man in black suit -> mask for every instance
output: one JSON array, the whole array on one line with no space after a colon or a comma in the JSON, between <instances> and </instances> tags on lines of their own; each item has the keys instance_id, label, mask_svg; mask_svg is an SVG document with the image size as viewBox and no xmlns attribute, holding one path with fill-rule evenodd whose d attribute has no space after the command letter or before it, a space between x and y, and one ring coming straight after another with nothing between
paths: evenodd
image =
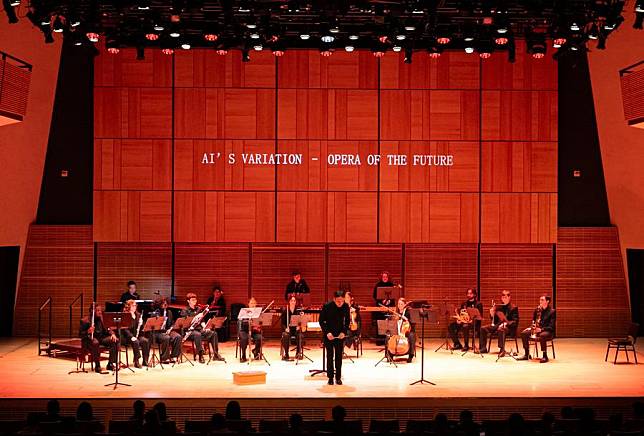
<instances>
[{"instance_id":1,"label":"man in black suit","mask_svg":"<svg viewBox=\"0 0 644 436\"><path fill-rule=\"evenodd\" d=\"M137 286L135 281L130 280L127 284L128 289L121 296L119 302L124 303L129 300L140 300L140 296L137 292Z\"/></svg>"},{"instance_id":2,"label":"man in black suit","mask_svg":"<svg viewBox=\"0 0 644 436\"><path fill-rule=\"evenodd\" d=\"M529 360L529 338L534 332L534 336L540 343L540 347L543 354L539 362L544 363L549 361L547 354L547 341L552 339L554 335L555 325L555 311L550 307L551 296L541 295L539 301L539 306L534 310L532 320L534 328L530 327L523 330L520 335L522 340L524 351L524 355L516 360Z\"/></svg>"},{"instance_id":3,"label":"man in black suit","mask_svg":"<svg viewBox=\"0 0 644 436\"><path fill-rule=\"evenodd\" d=\"M335 374L335 380L338 385L342 385L341 372L344 339L348 333L350 318L349 311L349 307L344 300L344 291L339 290L334 293L334 299L326 303L323 307L319 318L320 326L324 336L323 338L326 351L326 357L328 384L333 386ZM334 360L335 362L335 373L334 370Z\"/></svg>"}]
</instances>

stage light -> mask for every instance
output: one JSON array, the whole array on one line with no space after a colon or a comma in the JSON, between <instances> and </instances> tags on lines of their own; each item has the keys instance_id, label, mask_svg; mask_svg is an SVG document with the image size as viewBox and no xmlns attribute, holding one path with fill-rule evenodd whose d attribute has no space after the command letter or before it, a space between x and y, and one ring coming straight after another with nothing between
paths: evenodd
<instances>
[{"instance_id":1,"label":"stage light","mask_svg":"<svg viewBox=\"0 0 644 436\"><path fill-rule=\"evenodd\" d=\"M90 42L95 43L99 41L100 36L98 33L94 32L87 32L86 35L87 38Z\"/></svg>"},{"instance_id":2,"label":"stage light","mask_svg":"<svg viewBox=\"0 0 644 436\"><path fill-rule=\"evenodd\" d=\"M166 55L170 55L174 54L174 49L170 48L164 48L161 50L162 54Z\"/></svg>"},{"instance_id":3,"label":"stage light","mask_svg":"<svg viewBox=\"0 0 644 436\"><path fill-rule=\"evenodd\" d=\"M345 47L345 51L348 52L353 52L355 48L354 46L350 45L346 45Z\"/></svg>"},{"instance_id":4,"label":"stage light","mask_svg":"<svg viewBox=\"0 0 644 436\"><path fill-rule=\"evenodd\" d=\"M636 3L635 8L635 12L638 13L644 13L644 0L637 0Z\"/></svg>"},{"instance_id":5,"label":"stage light","mask_svg":"<svg viewBox=\"0 0 644 436\"><path fill-rule=\"evenodd\" d=\"M220 48L216 50L216 54L220 56L223 56L227 54L228 52L227 50L223 48Z\"/></svg>"},{"instance_id":6,"label":"stage light","mask_svg":"<svg viewBox=\"0 0 644 436\"><path fill-rule=\"evenodd\" d=\"M309 40L310 38L310 34L308 33L301 33L300 35L300 39L305 40Z\"/></svg>"},{"instance_id":7,"label":"stage light","mask_svg":"<svg viewBox=\"0 0 644 436\"><path fill-rule=\"evenodd\" d=\"M348 39L354 41L359 39L359 36L356 34L353 34L349 35Z\"/></svg>"},{"instance_id":8,"label":"stage light","mask_svg":"<svg viewBox=\"0 0 644 436\"><path fill-rule=\"evenodd\" d=\"M341 31L336 23L329 28L329 32L335 34L339 33Z\"/></svg>"},{"instance_id":9,"label":"stage light","mask_svg":"<svg viewBox=\"0 0 644 436\"><path fill-rule=\"evenodd\" d=\"M597 25L594 23L593 23L589 30L588 34L588 38L593 40L597 40L599 36L599 31Z\"/></svg>"},{"instance_id":10,"label":"stage light","mask_svg":"<svg viewBox=\"0 0 644 436\"><path fill-rule=\"evenodd\" d=\"M154 24L153 29L158 32L162 32L165 29L163 25L159 23L155 23L157 24Z\"/></svg>"},{"instance_id":11,"label":"stage light","mask_svg":"<svg viewBox=\"0 0 644 436\"><path fill-rule=\"evenodd\" d=\"M63 20L60 15L57 15L53 23L53 32L57 33L61 33L64 31L64 27Z\"/></svg>"},{"instance_id":12,"label":"stage light","mask_svg":"<svg viewBox=\"0 0 644 436\"><path fill-rule=\"evenodd\" d=\"M414 32L416 30L416 26L412 24L408 24L404 26L405 31L410 32Z\"/></svg>"},{"instance_id":13,"label":"stage light","mask_svg":"<svg viewBox=\"0 0 644 436\"><path fill-rule=\"evenodd\" d=\"M255 32L253 32L249 35L251 39L259 39L260 37L259 33Z\"/></svg>"},{"instance_id":14,"label":"stage light","mask_svg":"<svg viewBox=\"0 0 644 436\"><path fill-rule=\"evenodd\" d=\"M326 57L328 57L332 55L333 51L333 49L328 47L324 47L326 48L321 48L320 51L321 56Z\"/></svg>"},{"instance_id":15,"label":"stage light","mask_svg":"<svg viewBox=\"0 0 644 436\"><path fill-rule=\"evenodd\" d=\"M490 51L484 50L479 53L480 58L485 59L486 59L490 58L492 54L491 53Z\"/></svg>"},{"instance_id":16,"label":"stage light","mask_svg":"<svg viewBox=\"0 0 644 436\"><path fill-rule=\"evenodd\" d=\"M184 50L190 50L191 48L191 44L187 41L183 41L180 45L180 47Z\"/></svg>"},{"instance_id":17,"label":"stage light","mask_svg":"<svg viewBox=\"0 0 644 436\"><path fill-rule=\"evenodd\" d=\"M404 62L404 63L409 64L413 63L412 62L413 50L409 47L405 49Z\"/></svg>"},{"instance_id":18,"label":"stage light","mask_svg":"<svg viewBox=\"0 0 644 436\"><path fill-rule=\"evenodd\" d=\"M249 29L256 29L257 27L258 26L254 23L250 22L246 24L246 27Z\"/></svg>"},{"instance_id":19,"label":"stage light","mask_svg":"<svg viewBox=\"0 0 644 436\"><path fill-rule=\"evenodd\" d=\"M69 25L73 28L75 28L79 26L80 24L80 20L75 14L69 17L68 18Z\"/></svg>"},{"instance_id":20,"label":"stage light","mask_svg":"<svg viewBox=\"0 0 644 436\"><path fill-rule=\"evenodd\" d=\"M531 54L533 58L538 59L542 59L545 55L547 48L544 33L539 33L534 32L527 35L527 51Z\"/></svg>"},{"instance_id":21,"label":"stage light","mask_svg":"<svg viewBox=\"0 0 644 436\"><path fill-rule=\"evenodd\" d=\"M436 40L437 43L442 45L446 45L450 43L451 40L450 37L446 36L439 36Z\"/></svg>"},{"instance_id":22,"label":"stage light","mask_svg":"<svg viewBox=\"0 0 644 436\"><path fill-rule=\"evenodd\" d=\"M250 56L249 49L245 48L243 49L242 50L242 62L250 62Z\"/></svg>"},{"instance_id":23,"label":"stage light","mask_svg":"<svg viewBox=\"0 0 644 436\"><path fill-rule=\"evenodd\" d=\"M504 23L499 23L497 26L497 30L496 28L497 33L502 34L506 34L508 31L508 26Z\"/></svg>"},{"instance_id":24,"label":"stage light","mask_svg":"<svg viewBox=\"0 0 644 436\"><path fill-rule=\"evenodd\" d=\"M406 39L406 35L402 34L397 34L396 36L396 40L401 41L405 40Z\"/></svg>"},{"instance_id":25,"label":"stage light","mask_svg":"<svg viewBox=\"0 0 644 436\"><path fill-rule=\"evenodd\" d=\"M508 38L503 36L499 37L496 37L495 40L495 44L500 45L506 45L508 42Z\"/></svg>"},{"instance_id":26,"label":"stage light","mask_svg":"<svg viewBox=\"0 0 644 436\"><path fill-rule=\"evenodd\" d=\"M145 38L150 41L155 41L159 39L159 35L155 33L151 32L145 34Z\"/></svg>"},{"instance_id":27,"label":"stage light","mask_svg":"<svg viewBox=\"0 0 644 436\"><path fill-rule=\"evenodd\" d=\"M204 40L205 40L209 42L214 42L218 39L218 35L214 33L210 32L203 34Z\"/></svg>"},{"instance_id":28,"label":"stage light","mask_svg":"<svg viewBox=\"0 0 644 436\"><path fill-rule=\"evenodd\" d=\"M117 47L110 47L106 49L109 54L115 55L119 53L120 51L121 50Z\"/></svg>"},{"instance_id":29,"label":"stage light","mask_svg":"<svg viewBox=\"0 0 644 436\"><path fill-rule=\"evenodd\" d=\"M561 48L567 41L568 40L564 37L558 36L560 37L555 37L553 40L553 47L556 48Z\"/></svg>"},{"instance_id":30,"label":"stage light","mask_svg":"<svg viewBox=\"0 0 644 436\"><path fill-rule=\"evenodd\" d=\"M19 1L21 0L11 0L10 2L10 6L15 7L19 6L21 2Z\"/></svg>"},{"instance_id":31,"label":"stage light","mask_svg":"<svg viewBox=\"0 0 644 436\"><path fill-rule=\"evenodd\" d=\"M474 47L468 46L467 45L464 49L465 53L470 54L472 54L474 51Z\"/></svg>"},{"instance_id":32,"label":"stage light","mask_svg":"<svg viewBox=\"0 0 644 436\"><path fill-rule=\"evenodd\" d=\"M378 41L383 44L384 44L388 42L388 36L384 35L382 35L378 37Z\"/></svg>"},{"instance_id":33,"label":"stage light","mask_svg":"<svg viewBox=\"0 0 644 436\"><path fill-rule=\"evenodd\" d=\"M150 1L148 0L139 0L137 3L137 9L140 10L149 10L150 8Z\"/></svg>"},{"instance_id":34,"label":"stage light","mask_svg":"<svg viewBox=\"0 0 644 436\"><path fill-rule=\"evenodd\" d=\"M42 26L50 26L51 22L51 16L46 16L41 19L40 24Z\"/></svg>"},{"instance_id":35,"label":"stage light","mask_svg":"<svg viewBox=\"0 0 644 436\"><path fill-rule=\"evenodd\" d=\"M402 47L399 45L394 45L392 48L393 51L396 52L400 52L402 51Z\"/></svg>"},{"instance_id":36,"label":"stage light","mask_svg":"<svg viewBox=\"0 0 644 436\"><path fill-rule=\"evenodd\" d=\"M334 35L326 34L321 37L321 41L325 43L332 43L335 39Z\"/></svg>"},{"instance_id":37,"label":"stage light","mask_svg":"<svg viewBox=\"0 0 644 436\"><path fill-rule=\"evenodd\" d=\"M272 54L276 57L282 57L284 54L284 50L280 49L277 49L273 48L272 50Z\"/></svg>"},{"instance_id":38,"label":"stage light","mask_svg":"<svg viewBox=\"0 0 644 436\"><path fill-rule=\"evenodd\" d=\"M427 55L432 59L438 59L441 55L441 53L439 52L431 52Z\"/></svg>"},{"instance_id":39,"label":"stage light","mask_svg":"<svg viewBox=\"0 0 644 436\"><path fill-rule=\"evenodd\" d=\"M145 50L143 46L137 46L136 49L137 54L136 56L136 60L145 60Z\"/></svg>"},{"instance_id":40,"label":"stage light","mask_svg":"<svg viewBox=\"0 0 644 436\"><path fill-rule=\"evenodd\" d=\"M570 30L575 32L580 30L580 28L579 24L575 21L573 21L570 25Z\"/></svg>"},{"instance_id":41,"label":"stage light","mask_svg":"<svg viewBox=\"0 0 644 436\"><path fill-rule=\"evenodd\" d=\"M263 49L263 45L261 44L255 44L253 47L254 50L257 51L262 51Z\"/></svg>"},{"instance_id":42,"label":"stage light","mask_svg":"<svg viewBox=\"0 0 644 436\"><path fill-rule=\"evenodd\" d=\"M179 31L175 29L176 30L172 30L169 34L170 37L174 38L178 38L182 35L181 34Z\"/></svg>"},{"instance_id":43,"label":"stage light","mask_svg":"<svg viewBox=\"0 0 644 436\"><path fill-rule=\"evenodd\" d=\"M106 43L105 44L107 52L114 55L118 54L120 51L118 42L115 38L111 37L106 39Z\"/></svg>"}]
</instances>

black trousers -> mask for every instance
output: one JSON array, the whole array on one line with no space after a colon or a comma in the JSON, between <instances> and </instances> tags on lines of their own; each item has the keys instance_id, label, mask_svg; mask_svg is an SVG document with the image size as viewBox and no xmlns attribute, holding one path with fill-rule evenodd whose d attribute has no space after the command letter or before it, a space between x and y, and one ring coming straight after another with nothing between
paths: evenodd
<instances>
[{"instance_id":1,"label":"black trousers","mask_svg":"<svg viewBox=\"0 0 644 436\"><path fill-rule=\"evenodd\" d=\"M86 338L82 338L82 345L83 349L88 350L91 355L92 361L96 364L100 366L100 347L101 345L108 348L109 352L109 363L115 364L117 355L117 342L112 342L110 336L105 337L100 340L96 338L92 339L88 337Z\"/></svg>"},{"instance_id":2,"label":"black trousers","mask_svg":"<svg viewBox=\"0 0 644 436\"><path fill-rule=\"evenodd\" d=\"M489 335L495 332L497 333L498 341L498 345L501 351L505 351L505 341L506 337L509 333L509 328L499 328L499 325L488 325L480 328L479 347L482 349L487 349L487 341Z\"/></svg>"},{"instance_id":3,"label":"black trousers","mask_svg":"<svg viewBox=\"0 0 644 436\"><path fill-rule=\"evenodd\" d=\"M460 344L459 338L457 333L462 332L464 341L466 347L469 347L469 343L470 331L473 325L469 324L460 324L456 322L449 323L448 329L451 339L454 345Z\"/></svg>"},{"instance_id":4,"label":"black trousers","mask_svg":"<svg viewBox=\"0 0 644 436\"><path fill-rule=\"evenodd\" d=\"M173 331L168 335L164 332L155 332L154 337L155 341L160 345L161 354L160 359L163 361L167 360L171 357L174 358L178 358L181 352L181 336L177 332Z\"/></svg>"},{"instance_id":5,"label":"black trousers","mask_svg":"<svg viewBox=\"0 0 644 436\"><path fill-rule=\"evenodd\" d=\"M547 351L547 341L552 339L553 337L552 333L547 331L542 331L536 335L538 340L540 344L540 349L543 353ZM522 331L520 335L526 355L530 354L529 353L529 339L531 331L530 327Z\"/></svg>"},{"instance_id":6,"label":"black trousers","mask_svg":"<svg viewBox=\"0 0 644 436\"><path fill-rule=\"evenodd\" d=\"M198 354L203 354L203 350L204 352L202 341L204 340L210 342L212 350L215 354L218 354L218 339L216 331L210 330L199 331L193 330L189 335L187 339L193 340L196 349Z\"/></svg>"},{"instance_id":7,"label":"black trousers","mask_svg":"<svg viewBox=\"0 0 644 436\"><path fill-rule=\"evenodd\" d=\"M341 379L341 372L343 352L343 340L337 339L329 340L325 338L324 343L326 354L327 378L332 379L335 377L336 381Z\"/></svg>"},{"instance_id":8,"label":"black trousers","mask_svg":"<svg viewBox=\"0 0 644 436\"><path fill-rule=\"evenodd\" d=\"M350 347L355 344L356 344L357 339L361 336L361 331L359 327L357 330L353 331L354 330L349 330L347 335L344 340L344 344L346 347Z\"/></svg>"},{"instance_id":9,"label":"black trousers","mask_svg":"<svg viewBox=\"0 0 644 436\"><path fill-rule=\"evenodd\" d=\"M143 336L139 336L139 337L136 341L129 340L129 343L132 347L134 353L134 357L135 361L141 358L141 354L143 354L143 362L147 364L149 360L150 344L149 340Z\"/></svg>"},{"instance_id":10,"label":"black trousers","mask_svg":"<svg viewBox=\"0 0 644 436\"><path fill-rule=\"evenodd\" d=\"M283 356L288 358L289 356L290 341L291 335L294 335L296 340L296 355L302 354L304 343L302 331L298 330L293 333L292 331L282 333L281 344L282 348Z\"/></svg>"},{"instance_id":11,"label":"black trousers","mask_svg":"<svg viewBox=\"0 0 644 436\"><path fill-rule=\"evenodd\" d=\"M259 353L262 345L262 334L257 332L252 333L252 335L245 331L240 331L239 334L241 354L242 359L246 359L246 350L248 346L250 338L254 341L255 345L252 351L255 355Z\"/></svg>"}]
</instances>

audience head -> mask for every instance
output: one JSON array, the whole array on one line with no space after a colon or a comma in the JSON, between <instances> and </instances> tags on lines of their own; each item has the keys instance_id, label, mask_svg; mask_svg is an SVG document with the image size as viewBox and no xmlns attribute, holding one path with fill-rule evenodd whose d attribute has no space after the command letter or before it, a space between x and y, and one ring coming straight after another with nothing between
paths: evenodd
<instances>
[{"instance_id":1,"label":"audience head","mask_svg":"<svg viewBox=\"0 0 644 436\"><path fill-rule=\"evenodd\" d=\"M522 415L518 413L512 413L509 417L507 422L508 426L507 428L510 435L525 435L525 423L524 419Z\"/></svg>"},{"instance_id":2,"label":"audience head","mask_svg":"<svg viewBox=\"0 0 644 436\"><path fill-rule=\"evenodd\" d=\"M94 419L93 414L93 409L90 403L85 400L78 405L76 413L76 417L77 421L90 421Z\"/></svg>"},{"instance_id":3,"label":"audience head","mask_svg":"<svg viewBox=\"0 0 644 436\"><path fill-rule=\"evenodd\" d=\"M434 428L437 430L441 430L445 429L449 427L449 421L447 415L443 413L439 413L435 415L434 420Z\"/></svg>"},{"instance_id":4,"label":"audience head","mask_svg":"<svg viewBox=\"0 0 644 436\"><path fill-rule=\"evenodd\" d=\"M226 420L240 420L241 418L241 407L239 402L235 401L229 401L227 404L226 408L225 415Z\"/></svg>"},{"instance_id":5,"label":"audience head","mask_svg":"<svg viewBox=\"0 0 644 436\"><path fill-rule=\"evenodd\" d=\"M345 420L346 416L346 410L343 406L339 405L336 406L332 408L332 417L333 421L338 422L342 422Z\"/></svg>"},{"instance_id":6,"label":"audience head","mask_svg":"<svg viewBox=\"0 0 644 436\"><path fill-rule=\"evenodd\" d=\"M149 410L145 414L145 418L144 427L148 433L160 428L160 420L157 412L154 408Z\"/></svg>"},{"instance_id":7,"label":"audience head","mask_svg":"<svg viewBox=\"0 0 644 436\"><path fill-rule=\"evenodd\" d=\"M470 410L466 409L464 409L464 410L460 412L459 419L460 423L463 424L468 423L468 424L473 422L473 414Z\"/></svg>"},{"instance_id":8,"label":"audience head","mask_svg":"<svg viewBox=\"0 0 644 436\"><path fill-rule=\"evenodd\" d=\"M144 401L140 400L136 400L133 404L133 408L134 416L138 418L143 419L145 412L145 405Z\"/></svg>"},{"instance_id":9,"label":"audience head","mask_svg":"<svg viewBox=\"0 0 644 436\"><path fill-rule=\"evenodd\" d=\"M303 422L303 418L301 414L295 413L290 416L289 421L290 429L293 430L298 430L302 428Z\"/></svg>"},{"instance_id":10,"label":"audience head","mask_svg":"<svg viewBox=\"0 0 644 436\"><path fill-rule=\"evenodd\" d=\"M638 400L634 402L632 406L633 416L636 419L644 419L644 402Z\"/></svg>"},{"instance_id":11,"label":"audience head","mask_svg":"<svg viewBox=\"0 0 644 436\"><path fill-rule=\"evenodd\" d=\"M565 406L561 408L560 414L562 419L575 419L576 417L573 408L569 406Z\"/></svg>"},{"instance_id":12,"label":"audience head","mask_svg":"<svg viewBox=\"0 0 644 436\"><path fill-rule=\"evenodd\" d=\"M52 416L58 416L60 412L60 405L59 401L55 399L52 399L48 401L47 406L47 415L51 417Z\"/></svg>"},{"instance_id":13,"label":"audience head","mask_svg":"<svg viewBox=\"0 0 644 436\"><path fill-rule=\"evenodd\" d=\"M212 430L220 430L226 428L226 419L223 414L219 413L214 413L211 418L211 426Z\"/></svg>"},{"instance_id":14,"label":"audience head","mask_svg":"<svg viewBox=\"0 0 644 436\"><path fill-rule=\"evenodd\" d=\"M153 409L157 412L159 420L163 422L167 420L167 411L166 406L164 402L157 402L153 407Z\"/></svg>"}]
</instances>

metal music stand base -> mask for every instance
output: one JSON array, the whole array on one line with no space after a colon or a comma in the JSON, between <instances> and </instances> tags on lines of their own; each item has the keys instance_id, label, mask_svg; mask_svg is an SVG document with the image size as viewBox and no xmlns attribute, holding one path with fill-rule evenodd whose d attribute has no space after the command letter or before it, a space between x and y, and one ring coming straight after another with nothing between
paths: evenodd
<instances>
[{"instance_id":1,"label":"metal music stand base","mask_svg":"<svg viewBox=\"0 0 644 436\"><path fill-rule=\"evenodd\" d=\"M309 371L311 378L320 374L325 374L325 376L327 371L326 368L326 348L323 343L322 346L322 351L323 349L322 358L322 369L310 369Z\"/></svg>"},{"instance_id":2,"label":"metal music stand base","mask_svg":"<svg viewBox=\"0 0 644 436\"><path fill-rule=\"evenodd\" d=\"M424 348L425 336L424 321L426 316L421 314L421 330L422 334L421 339L421 378L409 384L411 385L422 384L429 384L435 386L436 383L424 379Z\"/></svg>"},{"instance_id":3,"label":"metal music stand base","mask_svg":"<svg viewBox=\"0 0 644 436\"><path fill-rule=\"evenodd\" d=\"M355 363L353 359L343 350L343 359L346 358L350 361L352 362L350 363Z\"/></svg>"},{"instance_id":4,"label":"metal music stand base","mask_svg":"<svg viewBox=\"0 0 644 436\"><path fill-rule=\"evenodd\" d=\"M183 364L184 360L191 364L191 366L194 366L194 364L188 357L183 350L183 341L180 346L181 348L180 354L179 356L172 365L172 367L173 367L178 364Z\"/></svg>"},{"instance_id":5,"label":"metal music stand base","mask_svg":"<svg viewBox=\"0 0 644 436\"><path fill-rule=\"evenodd\" d=\"M157 364L161 366L161 369L165 369L162 362L160 358L157 354L157 352L154 346L155 346L156 341L155 340L155 332L153 331L151 332L152 340L151 348L152 352L152 356L150 357L150 361L148 362L149 366L146 367L146 372L150 367L154 368ZM170 347L170 345L168 342L168 347Z\"/></svg>"},{"instance_id":6,"label":"metal music stand base","mask_svg":"<svg viewBox=\"0 0 644 436\"><path fill-rule=\"evenodd\" d=\"M131 385L126 383L119 382L118 374L119 374L121 364L120 357L120 345L121 341L118 339L117 344L116 353L117 359L114 372L115 376L115 380L113 383L105 384L104 387L113 386L114 391L119 386L126 386L131 387ZM120 319L117 323L117 330L120 331ZM131 368L127 367L129 369L134 372ZM127 348L126 351L127 353Z\"/></svg>"}]
</instances>

